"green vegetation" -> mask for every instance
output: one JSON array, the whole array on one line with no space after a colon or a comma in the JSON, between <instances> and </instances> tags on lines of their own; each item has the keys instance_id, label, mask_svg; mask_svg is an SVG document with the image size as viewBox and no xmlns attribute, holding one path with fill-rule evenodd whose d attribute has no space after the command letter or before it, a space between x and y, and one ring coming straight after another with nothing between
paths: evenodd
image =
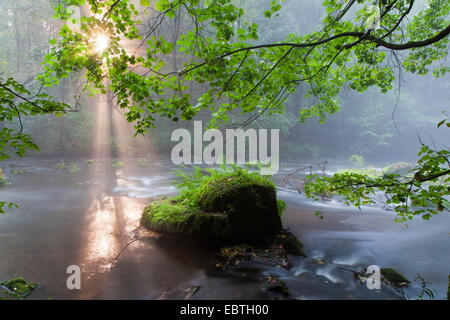
<instances>
[{"instance_id":1,"label":"green vegetation","mask_svg":"<svg viewBox=\"0 0 450 320\"><path fill-rule=\"evenodd\" d=\"M450 275L449 273L448 280L448 285L447 296L447 300L450 300Z\"/></svg>"},{"instance_id":2,"label":"green vegetation","mask_svg":"<svg viewBox=\"0 0 450 320\"><path fill-rule=\"evenodd\" d=\"M307 83L312 87L306 94L316 97L316 102L309 106L301 106L300 121L316 115L322 122L328 113L339 111L339 91L346 86L358 92L363 92L372 87L378 87L384 94L390 90L395 79L393 66L387 64L387 53L379 48L396 51L410 49L401 62L408 72L426 74L433 62L445 56L450 27L446 21L450 6L437 0L430 1L429 6L409 19L406 28L399 28L400 24L411 11L414 2L404 0L380 3L384 27L370 30L364 22L372 13L368 8L370 0L354 1L344 7L340 1L330 0L322 2L328 14L323 20L324 28L315 33L303 35L291 34L280 42L249 45L259 39L258 25L245 20L245 11L230 0L223 0L219 6L215 2L158 0L153 3L155 9L168 20L176 19L179 13L199 22L179 30L179 36L173 42L155 32L162 23L156 26L143 41L149 54L136 56L123 48L120 39L140 39L137 7L129 1L65 0L57 7L56 12L63 21L71 21L72 5L89 4L91 11L98 14L80 19L81 30L72 30L67 23L61 28L60 39L52 41L53 50L46 58L45 73L40 76L41 81L47 85L57 84L65 76L74 70L86 70L86 78L90 84L101 92L107 92L102 78L108 77L111 82L110 88L118 98L118 106L128 110L125 115L130 122L136 121L136 132L141 133L154 126L157 114L175 121L191 119L202 110L213 109L215 125L225 121L230 110L238 108L246 113L261 111L273 114L282 111L287 92L293 92L300 83ZM103 52L96 52L89 42L92 30L103 32L107 27L110 44ZM210 85L198 95L198 104L190 104L192 96L187 89L192 80ZM278 0L270 2L263 15L269 20L283 8ZM165 58L177 52L180 56L178 71L167 70ZM129 67L141 65L154 73L139 74ZM351 7L356 10L356 20L343 19ZM442 76L448 71L447 67L437 66L434 71L435 76ZM148 0L140 3L144 7L151 5Z\"/></svg>"},{"instance_id":3,"label":"green vegetation","mask_svg":"<svg viewBox=\"0 0 450 320\"><path fill-rule=\"evenodd\" d=\"M275 185L266 177L236 166L229 168L223 166L222 170L194 168L194 173L190 177L178 169L177 176L182 180L176 184L180 194L174 198L154 202L145 209L141 222L149 228L196 238L208 238L230 243L261 243L267 241L281 231L280 211L284 206L281 201L277 201Z\"/></svg>"},{"instance_id":4,"label":"green vegetation","mask_svg":"<svg viewBox=\"0 0 450 320\"><path fill-rule=\"evenodd\" d=\"M3 282L0 282L0 289L4 288L4 293L11 296L15 298L23 299L27 297L29 295L36 289L38 285L35 283L28 282L24 279L20 277Z\"/></svg>"},{"instance_id":5,"label":"green vegetation","mask_svg":"<svg viewBox=\"0 0 450 320\"><path fill-rule=\"evenodd\" d=\"M287 286L285 282L280 279L279 278L279 277L274 275L270 275L265 278L265 282L264 286L265 290L274 292L278 292L284 295L284 296L288 296L291 294L290 293Z\"/></svg>"},{"instance_id":6,"label":"green vegetation","mask_svg":"<svg viewBox=\"0 0 450 320\"><path fill-rule=\"evenodd\" d=\"M28 173L28 171L27 170L22 168L20 168L12 170L12 174L17 175L23 175Z\"/></svg>"},{"instance_id":7,"label":"green vegetation","mask_svg":"<svg viewBox=\"0 0 450 320\"><path fill-rule=\"evenodd\" d=\"M392 164L385 167L382 169L383 174L397 174L406 175L409 171L413 169L413 167L411 164L404 162L397 162L399 163Z\"/></svg>"},{"instance_id":8,"label":"green vegetation","mask_svg":"<svg viewBox=\"0 0 450 320\"><path fill-rule=\"evenodd\" d=\"M154 202L145 209L141 222L145 226L150 229L161 232L166 232L174 234L181 234L188 237L210 239L222 241L230 239L230 227L225 215L218 213L204 213L198 210L193 209L183 204L173 203L169 200L164 200Z\"/></svg>"},{"instance_id":9,"label":"green vegetation","mask_svg":"<svg viewBox=\"0 0 450 320\"><path fill-rule=\"evenodd\" d=\"M354 174L363 175L372 178L376 178L382 176L382 172L381 172L378 170L371 168L365 168L363 169L343 169L336 172L336 174L343 175L349 175Z\"/></svg>"},{"instance_id":10,"label":"green vegetation","mask_svg":"<svg viewBox=\"0 0 450 320\"><path fill-rule=\"evenodd\" d=\"M415 277L414 281L419 282L421 288L421 292L417 295L417 299L419 300L423 300L425 298L423 297L428 297L430 299L434 299L436 290L430 286L432 284L428 282L419 274L417 274L416 279Z\"/></svg>"},{"instance_id":11,"label":"green vegetation","mask_svg":"<svg viewBox=\"0 0 450 320\"><path fill-rule=\"evenodd\" d=\"M353 165L359 167L363 167L365 162L364 163L364 158L362 156L355 154L353 154L353 155L349 157L348 162Z\"/></svg>"}]
</instances>

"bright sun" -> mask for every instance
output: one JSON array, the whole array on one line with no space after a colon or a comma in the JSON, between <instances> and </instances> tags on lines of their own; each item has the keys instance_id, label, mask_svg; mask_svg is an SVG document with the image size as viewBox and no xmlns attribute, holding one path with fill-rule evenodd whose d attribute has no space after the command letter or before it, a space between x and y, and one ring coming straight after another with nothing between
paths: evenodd
<instances>
[{"instance_id":1,"label":"bright sun","mask_svg":"<svg viewBox=\"0 0 450 320\"><path fill-rule=\"evenodd\" d=\"M103 53L108 46L109 42L109 38L106 35L99 33L93 37L91 41L93 44L94 48L97 53Z\"/></svg>"}]
</instances>

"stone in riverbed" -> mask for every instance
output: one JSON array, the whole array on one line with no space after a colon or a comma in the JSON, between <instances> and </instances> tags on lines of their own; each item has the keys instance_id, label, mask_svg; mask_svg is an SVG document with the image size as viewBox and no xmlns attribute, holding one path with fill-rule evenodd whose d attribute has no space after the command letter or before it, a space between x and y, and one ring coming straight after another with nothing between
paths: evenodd
<instances>
[{"instance_id":1,"label":"stone in riverbed","mask_svg":"<svg viewBox=\"0 0 450 320\"><path fill-rule=\"evenodd\" d=\"M450 273L448 276L448 287L447 296L447 300L450 300Z\"/></svg>"},{"instance_id":2,"label":"stone in riverbed","mask_svg":"<svg viewBox=\"0 0 450 320\"><path fill-rule=\"evenodd\" d=\"M297 237L293 234L292 233L287 231L284 231L277 235L277 236L275 240L275 243L282 245L286 252L286 253L296 255L302 256L306 256L303 250L303 243L299 241Z\"/></svg>"},{"instance_id":3,"label":"stone in riverbed","mask_svg":"<svg viewBox=\"0 0 450 320\"><path fill-rule=\"evenodd\" d=\"M246 243L253 244L265 243L283 230L277 204L276 189L272 182L241 172L234 172L225 174L211 180L199 187L189 206L184 199L178 199L155 201L147 207L141 220L142 224L148 228L158 231L187 236L191 238L196 238L214 240L230 244Z\"/></svg>"}]
</instances>

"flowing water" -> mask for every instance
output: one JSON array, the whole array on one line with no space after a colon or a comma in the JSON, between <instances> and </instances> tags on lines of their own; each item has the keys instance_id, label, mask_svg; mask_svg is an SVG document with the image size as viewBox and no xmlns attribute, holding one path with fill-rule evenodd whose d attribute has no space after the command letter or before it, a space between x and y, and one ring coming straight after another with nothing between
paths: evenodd
<instances>
[{"instance_id":1,"label":"flowing water","mask_svg":"<svg viewBox=\"0 0 450 320\"><path fill-rule=\"evenodd\" d=\"M20 210L14 209L0 217L0 281L19 275L41 285L28 299L266 299L274 296L261 289L260 279L266 275L275 274L285 281L294 299L394 299L415 298L420 291L419 285L414 282L402 293L383 286L382 290L368 290L366 286L356 281L351 270L374 264L383 267L394 267L412 281L418 273L436 290L436 298L444 299L450 267L450 240L449 236L450 216L445 213L428 221L412 220L407 226L394 222L394 214L375 208L364 208L360 211L333 201L314 203L295 192L279 190L279 197L287 202L287 209L283 216L283 225L299 237L304 244L308 258L292 257L292 268L288 270L281 268L242 263L226 273L214 271L207 267L210 249L202 246L164 241L158 234L139 228L139 221L143 208L155 198L176 193L170 183L174 178L170 161L153 160L143 167L134 159L125 159L123 167L112 167L110 158L90 163L79 160L81 172L72 174L67 170L55 170L55 160L27 160L5 163L6 173L12 184L0 189L0 198L20 204ZM82 271L81 290L68 290L66 268L71 265L79 265ZM22 175L11 175L11 164L19 165L28 172ZM325 219L319 219L314 213L319 209Z\"/></svg>"}]
</instances>

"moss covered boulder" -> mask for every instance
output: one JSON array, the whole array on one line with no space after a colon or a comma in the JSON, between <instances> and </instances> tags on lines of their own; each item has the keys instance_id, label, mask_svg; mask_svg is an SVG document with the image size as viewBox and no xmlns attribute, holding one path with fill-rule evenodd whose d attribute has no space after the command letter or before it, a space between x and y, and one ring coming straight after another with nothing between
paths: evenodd
<instances>
[{"instance_id":1,"label":"moss covered boulder","mask_svg":"<svg viewBox=\"0 0 450 320\"><path fill-rule=\"evenodd\" d=\"M204 176L184 188L177 198L154 202L145 209L141 222L145 226L153 230L188 236L194 238L214 239L227 243L248 243L253 244L265 242L282 231L282 227L275 185L268 179L244 170L236 170L231 172L213 172L209 175Z\"/></svg>"}]
</instances>

